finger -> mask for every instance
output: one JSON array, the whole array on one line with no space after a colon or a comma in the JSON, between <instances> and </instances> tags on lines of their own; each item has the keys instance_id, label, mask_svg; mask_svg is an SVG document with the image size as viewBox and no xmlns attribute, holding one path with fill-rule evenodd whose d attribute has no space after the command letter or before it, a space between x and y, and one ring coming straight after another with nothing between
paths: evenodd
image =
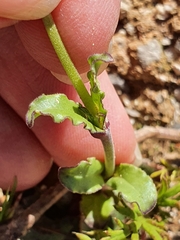
<instances>
[{"instance_id":1,"label":"finger","mask_svg":"<svg viewBox=\"0 0 180 240\"><path fill-rule=\"evenodd\" d=\"M85 1L77 0L63 0L53 12L52 14L61 35L62 39L73 62L80 73L88 72L89 66L87 62L87 58L94 53L102 53L108 50L109 43L114 32L119 18L119 14L120 4L119 0L106 1L102 0L83 0ZM38 21L33 21L21 22L16 25L16 28L21 39L24 45L32 57L47 69L56 73L65 74L56 56L43 25L42 20Z\"/></svg>"},{"instance_id":2,"label":"finger","mask_svg":"<svg viewBox=\"0 0 180 240\"><path fill-rule=\"evenodd\" d=\"M11 19L0 17L0 28L8 27L9 26L13 25L19 21L12 19Z\"/></svg>"},{"instance_id":3,"label":"finger","mask_svg":"<svg viewBox=\"0 0 180 240\"><path fill-rule=\"evenodd\" d=\"M24 119L29 103L36 97L43 93L47 94L61 92L66 93L69 98L77 101L79 100L72 86L69 86L58 81L46 70L35 62L29 55L22 46L12 26L12 31L7 33L7 29L1 30L2 34L0 39L1 53L0 57L2 64L0 64L1 79L0 83L1 95L16 111ZM73 165L82 159L94 156L103 161L104 154L100 143L97 139L93 139L88 132L83 129L82 126L76 127L72 126L70 122L66 121L61 124L54 124L51 119L43 117L36 120L35 126L32 129L42 144L59 165L68 166ZM105 105L108 111L108 118L110 119L116 151L116 159L117 163L122 162L132 162L135 144L135 140L132 129L126 114L106 75L105 74L100 77L102 89L106 91ZM15 47L16 51L12 51ZM8 54L9 51L12 54Z\"/></svg>"},{"instance_id":4,"label":"finger","mask_svg":"<svg viewBox=\"0 0 180 240\"><path fill-rule=\"evenodd\" d=\"M0 186L1 188L6 189L12 185L14 176L17 176L18 181L17 190L23 190L31 187L35 185L44 178L50 169L52 162L50 159L50 156L42 146L39 141L35 138L33 133L28 129L24 123L2 99L0 99L0 122L1 120L0 129Z\"/></svg>"},{"instance_id":5,"label":"finger","mask_svg":"<svg viewBox=\"0 0 180 240\"><path fill-rule=\"evenodd\" d=\"M121 162L132 163L134 160L134 153L136 142L133 130L126 113L112 85L106 72L103 72L99 77L100 84L101 88L105 93L104 105L108 112L107 116L110 122L110 126L114 143L115 150L116 156L116 164L123 163ZM75 127L68 121L66 121L57 128L54 125L52 128L52 136L56 130L57 137L59 134L59 145L63 150L59 156L58 153L58 149L55 157L55 161L61 166L70 166L75 165L81 160L87 159L87 157L91 157L95 156L98 160L104 161L104 155L102 146L100 140L92 138L89 132L84 130L81 126ZM80 100L75 94L72 98L76 101ZM43 138L43 134L41 137Z\"/></svg>"},{"instance_id":6,"label":"finger","mask_svg":"<svg viewBox=\"0 0 180 240\"><path fill-rule=\"evenodd\" d=\"M57 6L60 1L61 0L18 0L14 1L10 0L1 0L0 3L0 16L6 18L14 19L19 20L28 20L39 19L47 15Z\"/></svg>"}]
</instances>

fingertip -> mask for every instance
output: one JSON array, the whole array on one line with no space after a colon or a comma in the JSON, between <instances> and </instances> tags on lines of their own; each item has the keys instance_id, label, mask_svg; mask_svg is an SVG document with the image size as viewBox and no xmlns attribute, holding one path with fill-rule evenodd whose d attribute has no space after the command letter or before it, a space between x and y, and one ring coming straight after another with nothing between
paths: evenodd
<instances>
[{"instance_id":1,"label":"fingertip","mask_svg":"<svg viewBox=\"0 0 180 240\"><path fill-rule=\"evenodd\" d=\"M1 135L0 144L0 188L4 189L8 189L13 183L14 177L17 176L17 191L22 191L22 190L30 188L34 186L42 180L50 170L52 163L50 156L35 137L33 133L27 128L25 124L6 103L0 100L0 117L1 121L0 128L0 137Z\"/></svg>"},{"instance_id":2,"label":"fingertip","mask_svg":"<svg viewBox=\"0 0 180 240\"><path fill-rule=\"evenodd\" d=\"M53 148L54 152L52 154L56 163L60 166L72 166L77 165L79 161L87 159L89 157L95 157L103 162L104 156L103 148L101 142L97 139L92 137L90 133L81 126L72 126L71 121L66 121L56 127L55 125L52 133L54 132L53 136L58 135L56 143ZM98 77L100 84L101 90L105 92L105 97L103 101L104 105L108 112L107 116L109 120L113 139L115 148L116 160L116 164L119 164L123 162L128 163L133 163L135 159L135 153L136 141L133 129L125 110L110 81L108 76L106 72L104 72ZM79 99L73 94L73 100L77 102ZM61 152L57 153L59 148L61 148ZM72 94L68 96L71 98ZM47 143L49 147L49 143Z\"/></svg>"},{"instance_id":3,"label":"fingertip","mask_svg":"<svg viewBox=\"0 0 180 240\"><path fill-rule=\"evenodd\" d=\"M8 27L17 23L19 21L17 20L11 19L0 17L0 29L6 27Z\"/></svg>"},{"instance_id":4,"label":"fingertip","mask_svg":"<svg viewBox=\"0 0 180 240\"><path fill-rule=\"evenodd\" d=\"M102 53L108 50L109 44L115 30L119 17L119 11L120 7L119 0L106 1L102 0L92 2L88 0L81 1L81 0L73 1L75 0L63 0L52 13L55 22L61 35L61 37L72 60L79 73L82 74L89 70L89 66L87 62L88 57L96 53ZM21 22L16 25L16 29L25 47L32 57L44 67L57 74L65 74L60 63L48 38L48 37L41 20L31 21Z\"/></svg>"},{"instance_id":5,"label":"fingertip","mask_svg":"<svg viewBox=\"0 0 180 240\"><path fill-rule=\"evenodd\" d=\"M7 0L5 1L0 1L0 16L6 18L20 20L30 20L39 19L44 17L54 10L54 8L58 5L61 0L38 0L40 1L34 0L17 0L15 1Z\"/></svg>"}]
</instances>

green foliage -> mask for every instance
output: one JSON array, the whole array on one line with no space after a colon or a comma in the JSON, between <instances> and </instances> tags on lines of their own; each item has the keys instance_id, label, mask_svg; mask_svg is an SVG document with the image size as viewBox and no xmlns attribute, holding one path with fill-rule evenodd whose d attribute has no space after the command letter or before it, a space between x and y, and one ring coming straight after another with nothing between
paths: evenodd
<instances>
[{"instance_id":1,"label":"green foliage","mask_svg":"<svg viewBox=\"0 0 180 240\"><path fill-rule=\"evenodd\" d=\"M101 174L103 172L104 168L102 163L94 158L90 158L86 160L88 161L82 161L75 167L64 168L60 168L58 173L60 182L67 188L74 193L85 194L91 194L101 189L104 183L104 180Z\"/></svg>"},{"instance_id":2,"label":"green foliage","mask_svg":"<svg viewBox=\"0 0 180 240\"><path fill-rule=\"evenodd\" d=\"M113 198L113 205L110 206L115 208L109 211L109 218L107 218L106 223L100 218L97 220L102 222L101 230L93 230L82 233L94 240L111 240L132 239L130 240L146 239L148 235L152 240L165 240L169 239L166 229L167 214L165 215L162 207L174 207L179 208L180 204L179 183L180 175L180 171L179 167L169 164L163 160L161 170L155 171L150 175L155 179L154 181L158 190L158 198L157 205L155 209L144 216L142 212L141 212L137 203L130 204L122 198L118 197L120 193L113 191L115 195L111 195L110 190L105 188L103 193L107 198ZM85 220L87 225L95 229L96 217L92 218L97 215L95 208L93 213L87 222L88 216L85 211L82 211L85 216ZM121 172L119 168L114 174L115 178ZM85 210L87 208L90 213L90 207L87 203L88 206L83 206ZM110 223L109 219L112 219L113 224ZM117 189L115 185L113 189ZM94 224L91 226L89 222ZM138 174L138 178L141 179L141 178ZM122 169L124 164L122 164ZM134 179L132 177L131 181ZM118 213L120 214L118 217Z\"/></svg>"},{"instance_id":3,"label":"green foliage","mask_svg":"<svg viewBox=\"0 0 180 240\"><path fill-rule=\"evenodd\" d=\"M105 145L105 164L100 163L97 159L91 158L78 164L78 166L69 168L60 168L59 173L59 178L62 184L68 188L71 192L82 194L91 194L101 190L106 180L104 176L104 170L108 172L107 166L113 170L110 176L113 176L114 166L114 159L109 158L114 158L113 149L113 144L110 140L108 128L104 123L106 115L106 111L103 106L102 101L104 97L104 93L100 90L97 79L97 73L102 63L111 61L113 59L107 54L95 54L89 58L90 70L88 73L88 79L89 77L91 87L90 92L90 107L95 105L95 115L90 114L89 109L69 99L63 94L43 95L35 99L30 105L26 117L26 121L28 126L32 127L36 118L42 115L52 117L55 123L60 123L66 119L70 119L74 125L84 124L85 129L89 130L92 134L96 133L98 138L101 139L107 138L107 141ZM111 187L116 196L119 196L129 203L136 202L143 212L147 212L155 206L157 196L155 187L152 181L145 172L133 166L121 164L121 166L117 167L114 176L108 180L108 182L104 185ZM108 153L112 151L112 155ZM96 127L100 125L100 128Z\"/></svg>"},{"instance_id":4,"label":"green foliage","mask_svg":"<svg viewBox=\"0 0 180 240\"><path fill-rule=\"evenodd\" d=\"M148 234L153 240L167 240L167 234L165 230L164 225L163 223L160 223L153 219L148 217L143 216L141 212L139 210L137 205L132 203L131 207L128 206L121 201L119 201L115 206L116 210L121 214L124 216L124 220L119 220L121 219L114 218L114 224L113 228L108 227L107 230L101 230L101 234L100 235L100 230L94 230L92 236L92 231L87 231L87 232L83 234L85 235L93 237L89 239L104 240L120 240L129 239L133 240L140 239L144 234Z\"/></svg>"},{"instance_id":5,"label":"green foliage","mask_svg":"<svg viewBox=\"0 0 180 240\"><path fill-rule=\"evenodd\" d=\"M157 183L158 195L158 200L157 198L158 204L158 206L162 206L167 207L165 206L174 207L178 207L179 209L180 203L180 182L179 184L180 176L180 170L179 168L174 166L174 167L166 162L165 160L161 160L162 168L159 170L152 173L151 176L153 178L159 178L159 183Z\"/></svg>"},{"instance_id":6,"label":"green foliage","mask_svg":"<svg viewBox=\"0 0 180 240\"><path fill-rule=\"evenodd\" d=\"M74 232L74 233L79 240L91 240L91 238L85 234L81 233L78 233Z\"/></svg>"},{"instance_id":7,"label":"green foliage","mask_svg":"<svg viewBox=\"0 0 180 240\"><path fill-rule=\"evenodd\" d=\"M99 123L101 125L99 125L103 130L104 124L104 123L107 111L104 109L102 101L105 95L104 96L104 92L101 91L99 87L99 84L97 78L98 73L99 69L103 62L104 62L108 63L113 61L113 59L110 54L106 53L102 54L94 54L94 55L89 57L88 60L88 61L90 65L90 70L87 74L88 80L89 78L91 88L90 89L91 97L93 102L96 107L97 111L97 113L95 117Z\"/></svg>"},{"instance_id":8,"label":"green foliage","mask_svg":"<svg viewBox=\"0 0 180 240\"><path fill-rule=\"evenodd\" d=\"M48 116L52 117L55 123L60 123L64 121L66 119L68 119L72 121L73 125L77 125L84 124L85 128L93 133L96 132L102 132L102 130L93 125L86 117L82 111L82 108L79 103L75 103L74 101L68 99L66 95L62 94L58 94L46 95L43 94L37 98L29 105L29 109L26 115L26 121L28 126L31 127L34 125L34 120L40 116L42 115L44 116Z\"/></svg>"},{"instance_id":9,"label":"green foliage","mask_svg":"<svg viewBox=\"0 0 180 240\"><path fill-rule=\"evenodd\" d=\"M139 168L129 164L122 164L118 166L117 165L114 175L114 177L110 178L106 184L110 187L111 187L115 195L118 196L122 197L124 201L131 203L136 202L143 213L146 213L150 211L155 206L157 197L157 193L156 188L152 180L144 171Z\"/></svg>"},{"instance_id":10,"label":"green foliage","mask_svg":"<svg viewBox=\"0 0 180 240\"><path fill-rule=\"evenodd\" d=\"M142 212L146 213L153 209L156 203L157 197L157 193L156 188L152 180L145 172L138 168L132 165L126 164L122 164L116 167L116 170L113 177L111 177L106 183L103 177L103 163L100 163L97 159L91 158L86 161L81 161L76 167L68 168L60 168L59 173L59 179L61 183L65 186L71 191L75 193L84 194L91 194L96 192L102 189L103 185L111 189L115 197L122 199L130 204L136 202Z\"/></svg>"},{"instance_id":11,"label":"green foliage","mask_svg":"<svg viewBox=\"0 0 180 240\"><path fill-rule=\"evenodd\" d=\"M75 193L86 194L82 197L81 208L84 215L85 221L88 227L102 227L106 225L108 221L114 222L113 227L107 226L107 230L95 230L85 233L75 233L78 238L82 240L97 239L106 240L110 239L119 240L128 238L137 239L140 231L145 231L153 238L157 240L161 240L164 233L162 229L150 219L142 215L151 211L155 206L157 199L157 193L156 188L151 178L142 170L132 165L124 164L117 166L114 173L114 166L115 160L113 144L109 135L108 128L108 124L105 124L106 115L107 111L104 109L102 101L104 97L104 93L100 90L97 78L98 71L102 63L112 61L111 55L105 54L95 54L88 59L90 66L90 70L87 75L90 82L90 94L86 89L65 48L52 17L49 15L43 19L49 38L60 61L82 101L84 105L83 106L70 100L63 94L56 94L47 96L43 95L36 99L31 103L26 117L27 123L30 127L34 125L34 120L41 115L53 117L54 122L59 123L66 119L70 119L74 125L84 124L85 129L89 130L92 135L100 139L103 144L105 156L105 165L94 158L90 158L85 161L80 162L77 166L69 168L60 168L59 173L59 179L69 190ZM111 168L110 174L105 177L108 170L107 168ZM172 193L166 192L166 197L170 197Z\"/></svg>"},{"instance_id":12,"label":"green foliage","mask_svg":"<svg viewBox=\"0 0 180 240\"><path fill-rule=\"evenodd\" d=\"M85 195L82 196L81 205L81 211L84 217L84 221L90 228L97 227L102 227L106 223L108 219L111 215L114 210L114 201L113 197L106 195L106 193L101 191L94 194L89 195L91 196Z\"/></svg>"},{"instance_id":13,"label":"green foliage","mask_svg":"<svg viewBox=\"0 0 180 240\"><path fill-rule=\"evenodd\" d=\"M14 211L12 207L12 203L14 198L15 193L17 184L17 179L15 176L12 188L7 190L5 195L4 196L4 200L0 206L1 210L0 208L0 223L3 223L11 218L12 218L12 217L14 213Z\"/></svg>"}]
</instances>

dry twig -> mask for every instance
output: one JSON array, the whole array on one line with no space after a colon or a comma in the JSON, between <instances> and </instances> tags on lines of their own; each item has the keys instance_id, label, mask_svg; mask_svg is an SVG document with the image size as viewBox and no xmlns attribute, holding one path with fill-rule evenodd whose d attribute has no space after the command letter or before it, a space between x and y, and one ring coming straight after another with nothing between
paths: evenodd
<instances>
[{"instance_id":1,"label":"dry twig","mask_svg":"<svg viewBox=\"0 0 180 240\"><path fill-rule=\"evenodd\" d=\"M153 137L166 140L176 141L176 142L180 141L180 129L167 128L159 127L152 127L146 126L141 129L134 132L136 136L137 142L141 142L147 139L147 138L151 138Z\"/></svg>"},{"instance_id":2,"label":"dry twig","mask_svg":"<svg viewBox=\"0 0 180 240\"><path fill-rule=\"evenodd\" d=\"M12 220L8 225L4 225L0 226L0 239L3 240L16 240L20 237L24 236L27 232L42 215L53 205L62 197L66 194L68 190L64 189L58 182L58 184L46 190L37 201L25 210L24 210L22 214L13 219Z\"/></svg>"}]
</instances>

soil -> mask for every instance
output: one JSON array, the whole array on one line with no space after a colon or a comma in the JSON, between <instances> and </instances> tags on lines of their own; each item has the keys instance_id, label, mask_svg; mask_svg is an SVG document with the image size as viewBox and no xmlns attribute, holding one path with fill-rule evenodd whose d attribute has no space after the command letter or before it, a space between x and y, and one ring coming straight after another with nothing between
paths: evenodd
<instances>
[{"instance_id":1,"label":"soil","mask_svg":"<svg viewBox=\"0 0 180 240\"><path fill-rule=\"evenodd\" d=\"M135 130L140 129L145 126L159 126L168 127L176 129L180 129L180 34L180 0L122 0L120 19L116 32L112 40L112 54L115 62L109 65L108 70L109 75L124 106L130 118L132 124ZM79 213L79 208L78 206L79 196L68 193L58 202L45 212L39 220L23 239L26 240L49 240L47 239L56 240L72 240L76 238L68 233L74 231L78 231ZM150 162L159 163L162 158L171 161L175 159L179 166L180 158L180 141L175 143L168 140L151 138L146 140L139 144L143 159L150 160ZM35 188L25 192L18 202L22 211L35 202L48 186L57 181L51 176L57 176L57 167L55 165L47 178ZM168 230L170 239L180 239L180 231L179 222L180 214L177 209L171 209L171 218L169 219ZM11 239L18 239L14 234ZM16 205L16 212L20 211Z\"/></svg>"},{"instance_id":2,"label":"soil","mask_svg":"<svg viewBox=\"0 0 180 240\"><path fill-rule=\"evenodd\" d=\"M162 126L166 128L173 128L178 130L180 127L180 43L180 4L179 0L122 0L120 19L117 30L112 40L112 55L115 59L114 63L109 65L108 72L120 98L130 118L132 124L136 130L146 126ZM178 166L180 162L180 151L179 142L174 142L162 139L160 140L154 138L150 138L139 144L143 160L158 163L163 159L170 161L175 161ZM170 239L180 239L180 229L179 224L180 212L176 209L171 209L171 215L167 229Z\"/></svg>"},{"instance_id":3,"label":"soil","mask_svg":"<svg viewBox=\"0 0 180 240\"><path fill-rule=\"evenodd\" d=\"M148 125L154 125L158 124L164 126L179 127L180 121L180 110L179 108L180 94L180 13L179 0L160 1L144 0L122 0L122 5L120 19L117 31L112 40L112 52L115 62L109 66L109 72L113 82L119 89L118 93L124 105L127 109L133 124L137 122Z\"/></svg>"}]
</instances>

